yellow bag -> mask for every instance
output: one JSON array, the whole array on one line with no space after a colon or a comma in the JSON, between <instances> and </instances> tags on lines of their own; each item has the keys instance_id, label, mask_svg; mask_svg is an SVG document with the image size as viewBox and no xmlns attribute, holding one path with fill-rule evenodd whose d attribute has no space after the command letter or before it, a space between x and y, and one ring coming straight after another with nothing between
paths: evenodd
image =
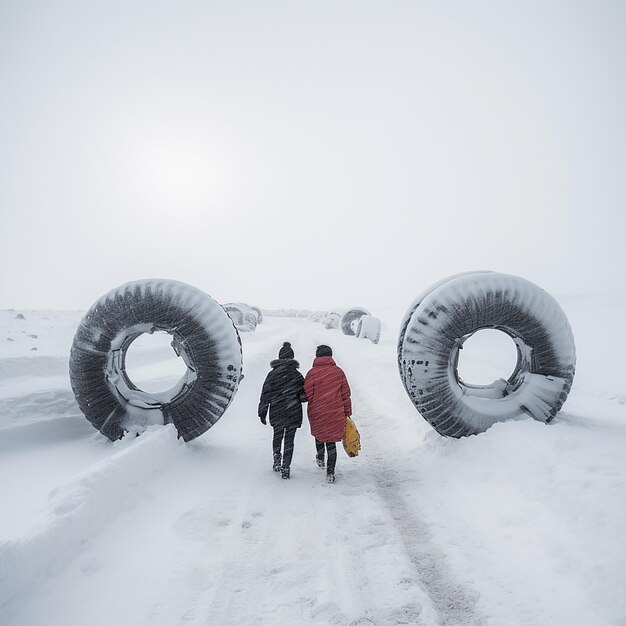
<instances>
[{"instance_id":1,"label":"yellow bag","mask_svg":"<svg viewBox=\"0 0 626 626\"><path fill-rule=\"evenodd\" d=\"M346 419L346 425L343 440L343 447L349 457L356 457L361 449L360 438L359 432L353 420L349 416Z\"/></svg>"}]
</instances>

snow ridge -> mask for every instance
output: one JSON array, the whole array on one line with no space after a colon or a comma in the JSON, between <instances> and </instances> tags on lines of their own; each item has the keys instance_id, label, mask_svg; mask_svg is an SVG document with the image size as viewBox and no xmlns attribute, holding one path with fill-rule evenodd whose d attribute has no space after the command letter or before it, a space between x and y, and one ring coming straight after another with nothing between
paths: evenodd
<instances>
[{"instance_id":1,"label":"snow ridge","mask_svg":"<svg viewBox=\"0 0 626 626\"><path fill-rule=\"evenodd\" d=\"M98 534L103 527L120 514L136 506L143 499L142 488L175 457L180 447L177 443L176 430L171 424L145 433L131 443L122 440L122 448L119 452L95 465L73 483L51 492L45 521L26 531L22 537L12 540L0 542L0 607L4 607L11 600L62 569L83 545Z\"/></svg>"}]
</instances>

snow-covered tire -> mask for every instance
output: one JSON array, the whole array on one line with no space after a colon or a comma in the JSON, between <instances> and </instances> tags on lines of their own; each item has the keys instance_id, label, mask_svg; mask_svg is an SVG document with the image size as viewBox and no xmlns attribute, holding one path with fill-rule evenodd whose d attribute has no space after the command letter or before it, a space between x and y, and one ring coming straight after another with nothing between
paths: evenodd
<instances>
[{"instance_id":1,"label":"snow-covered tire","mask_svg":"<svg viewBox=\"0 0 626 626\"><path fill-rule=\"evenodd\" d=\"M242 310L238 307L231 304L223 304L222 306L224 310L232 321L234 325L238 325L243 324L244 315Z\"/></svg>"},{"instance_id":2,"label":"snow-covered tire","mask_svg":"<svg viewBox=\"0 0 626 626\"><path fill-rule=\"evenodd\" d=\"M96 429L113 441L119 439L129 430L153 424L174 424L180 436L187 442L201 435L220 419L234 397L241 377L242 357L240 338L232 322L221 306L205 293L189 285L171 280L150 279L127 283L109 292L96 301L83 318L76 332L70 354L70 379L72 388L80 409ZM169 332L173 337L172 345L188 366L187 372L171 390L160 393L148 393L136 388L125 372L125 355L130 344L143 333L158 331Z\"/></svg>"},{"instance_id":3,"label":"snow-covered tire","mask_svg":"<svg viewBox=\"0 0 626 626\"><path fill-rule=\"evenodd\" d=\"M258 324L258 320L256 314L252 311L244 313L244 322L238 329L244 332L251 332L255 331Z\"/></svg>"},{"instance_id":4,"label":"snow-covered tire","mask_svg":"<svg viewBox=\"0 0 626 626\"><path fill-rule=\"evenodd\" d=\"M368 339L376 344L379 342L381 334L381 321L377 318L370 315L364 315L359 319L356 333L359 338Z\"/></svg>"},{"instance_id":5,"label":"snow-covered tire","mask_svg":"<svg viewBox=\"0 0 626 626\"><path fill-rule=\"evenodd\" d=\"M407 393L422 416L442 435L460 437L484 432L496 422L530 417L543 422L550 422L565 402L572 384L575 370L575 345L571 329L564 312L554 298L536 285L520 277L491 272L472 272L443 279L424 292L412 303L402 323L398 345L398 363L401 377ZM497 329L509 335L517 346L518 361L514 371L507 380L500 379L489 385L479 386L468 385L460 379L457 370L459 351L467 339L477 331L485 328Z\"/></svg>"},{"instance_id":6,"label":"snow-covered tire","mask_svg":"<svg viewBox=\"0 0 626 626\"><path fill-rule=\"evenodd\" d=\"M327 313L319 311L316 311L311 313L308 317L308 321L312 322L313 323L321 323L325 320Z\"/></svg>"},{"instance_id":7,"label":"snow-covered tire","mask_svg":"<svg viewBox=\"0 0 626 626\"><path fill-rule=\"evenodd\" d=\"M263 316L262 312L260 308L255 306L251 306L251 308L256 314L257 320L257 324L261 324L263 321Z\"/></svg>"},{"instance_id":8,"label":"snow-covered tire","mask_svg":"<svg viewBox=\"0 0 626 626\"><path fill-rule=\"evenodd\" d=\"M242 303L227 303L222 306L230 318L237 329L242 332L253 332L256 328L258 322L257 315L249 305Z\"/></svg>"},{"instance_id":9,"label":"snow-covered tire","mask_svg":"<svg viewBox=\"0 0 626 626\"><path fill-rule=\"evenodd\" d=\"M326 316L324 320L324 329L335 329L339 328L339 327L343 313L338 311L330 311Z\"/></svg>"},{"instance_id":10,"label":"snow-covered tire","mask_svg":"<svg viewBox=\"0 0 626 626\"><path fill-rule=\"evenodd\" d=\"M346 310L341 319L340 326L343 333L347 335L354 336L355 334L355 329L352 322L357 322L364 315L370 315L369 311L362 308L357 307Z\"/></svg>"}]
</instances>

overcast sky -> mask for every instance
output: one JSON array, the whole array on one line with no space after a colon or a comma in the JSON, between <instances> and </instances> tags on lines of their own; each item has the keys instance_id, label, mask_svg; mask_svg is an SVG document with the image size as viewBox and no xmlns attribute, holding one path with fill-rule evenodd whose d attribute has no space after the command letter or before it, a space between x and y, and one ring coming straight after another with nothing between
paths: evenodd
<instances>
[{"instance_id":1,"label":"overcast sky","mask_svg":"<svg viewBox=\"0 0 626 626\"><path fill-rule=\"evenodd\" d=\"M518 274L557 294L624 290L626 286L626 2L472 2L312 1L308 2L0 1L0 308L88 308L101 294L122 283L139 278L166 277L194 284L221 302L240 300L264 307L408 306L416 294L434 281L462 270L489 269Z\"/></svg>"}]
</instances>

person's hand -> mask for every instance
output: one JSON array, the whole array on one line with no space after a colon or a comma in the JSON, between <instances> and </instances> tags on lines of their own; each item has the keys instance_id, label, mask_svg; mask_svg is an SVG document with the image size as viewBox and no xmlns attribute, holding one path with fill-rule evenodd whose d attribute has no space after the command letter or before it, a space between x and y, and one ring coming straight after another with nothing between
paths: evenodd
<instances>
[{"instance_id":1,"label":"person's hand","mask_svg":"<svg viewBox=\"0 0 626 626\"><path fill-rule=\"evenodd\" d=\"M260 418L261 423L264 425L268 424L267 423L266 419L267 418L264 417Z\"/></svg>"}]
</instances>

